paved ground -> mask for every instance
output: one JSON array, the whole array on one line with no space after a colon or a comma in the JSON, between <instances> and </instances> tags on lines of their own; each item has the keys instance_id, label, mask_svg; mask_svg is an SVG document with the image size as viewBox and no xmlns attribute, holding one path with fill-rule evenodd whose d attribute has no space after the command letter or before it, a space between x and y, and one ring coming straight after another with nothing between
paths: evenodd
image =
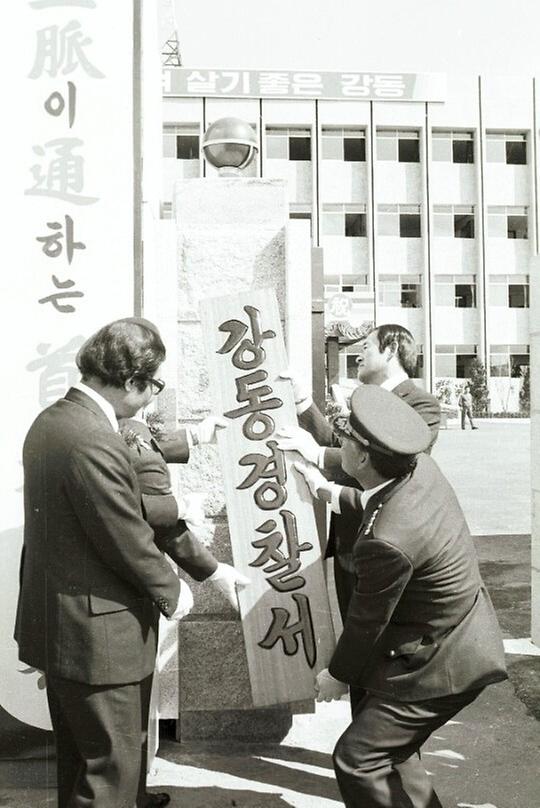
<instances>
[{"instance_id":1,"label":"paved ground","mask_svg":"<svg viewBox=\"0 0 540 808\"><path fill-rule=\"evenodd\" d=\"M484 577L494 601L505 637L510 681L488 688L481 697L428 741L423 756L427 770L434 777L444 808L540 808L540 657L527 642L530 624L530 541L527 535L529 522L528 443L527 422L480 422L478 432L462 431L452 426L442 433L434 456L454 483L475 533L480 534L476 541ZM171 808L338 808L341 804L333 777L331 751L335 741L348 722L348 702L318 705L316 714L295 716L289 734L279 746L190 746L163 739L150 783L154 787L167 790L172 796ZM45 761L0 762L0 808L51 808L55 805L53 766Z\"/></svg>"},{"instance_id":2,"label":"paved ground","mask_svg":"<svg viewBox=\"0 0 540 808\"><path fill-rule=\"evenodd\" d=\"M439 438L433 450L433 456L455 488L468 520L472 535L529 534L531 529L530 485L530 423L528 419L477 419L478 430L473 431L468 427L462 432L457 419L448 421L448 428L440 431Z\"/></svg>"}]
</instances>

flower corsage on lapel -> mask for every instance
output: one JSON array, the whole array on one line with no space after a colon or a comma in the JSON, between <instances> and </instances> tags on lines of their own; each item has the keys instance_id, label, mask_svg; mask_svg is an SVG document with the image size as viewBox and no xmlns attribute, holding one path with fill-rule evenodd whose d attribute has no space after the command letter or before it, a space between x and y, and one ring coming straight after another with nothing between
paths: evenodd
<instances>
[{"instance_id":1,"label":"flower corsage on lapel","mask_svg":"<svg viewBox=\"0 0 540 808\"><path fill-rule=\"evenodd\" d=\"M119 431L121 436L129 448L135 450L140 454L144 451L152 451L152 446L132 427L126 425L121 427Z\"/></svg>"}]
</instances>

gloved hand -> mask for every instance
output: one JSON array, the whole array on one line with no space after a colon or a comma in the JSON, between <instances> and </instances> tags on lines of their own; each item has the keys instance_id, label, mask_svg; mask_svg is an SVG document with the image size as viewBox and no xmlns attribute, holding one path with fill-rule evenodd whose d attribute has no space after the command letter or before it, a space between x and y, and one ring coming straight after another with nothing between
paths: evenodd
<instances>
[{"instance_id":1,"label":"gloved hand","mask_svg":"<svg viewBox=\"0 0 540 808\"><path fill-rule=\"evenodd\" d=\"M190 613L194 603L193 596L190 588L186 582L180 579L179 581L180 585L180 593L178 603L175 612L167 619L178 621Z\"/></svg>"},{"instance_id":2,"label":"gloved hand","mask_svg":"<svg viewBox=\"0 0 540 808\"><path fill-rule=\"evenodd\" d=\"M290 380L292 385L294 400L296 405L297 405L312 399L312 392L310 388L300 380L290 368L287 368L279 374L279 378Z\"/></svg>"},{"instance_id":3,"label":"gloved hand","mask_svg":"<svg viewBox=\"0 0 540 808\"><path fill-rule=\"evenodd\" d=\"M207 580L211 581L224 595L230 604L238 611L239 609L237 594L237 590L243 589L251 583L250 579L238 572L235 568L228 564L222 563L218 563L217 569Z\"/></svg>"},{"instance_id":4,"label":"gloved hand","mask_svg":"<svg viewBox=\"0 0 540 808\"><path fill-rule=\"evenodd\" d=\"M300 427L290 426L281 428L276 431L277 443L278 448L284 451L298 451L307 461L317 465L321 448L310 433Z\"/></svg>"},{"instance_id":5,"label":"gloved hand","mask_svg":"<svg viewBox=\"0 0 540 808\"><path fill-rule=\"evenodd\" d=\"M309 488L311 495L316 498L321 498L321 493L325 494L324 500L329 502L331 498L331 489L332 483L329 482L315 466L308 466L299 462L294 462L291 466L295 469L303 476Z\"/></svg>"},{"instance_id":6,"label":"gloved hand","mask_svg":"<svg viewBox=\"0 0 540 808\"><path fill-rule=\"evenodd\" d=\"M216 444L216 434L218 430L227 426L227 421L224 417L210 415L205 418L198 424L190 427L190 431L193 439L194 445L203 444Z\"/></svg>"},{"instance_id":7,"label":"gloved hand","mask_svg":"<svg viewBox=\"0 0 540 808\"><path fill-rule=\"evenodd\" d=\"M205 525L205 516L203 504L207 496L206 492L195 492L183 496L178 502L178 518L183 520L187 523L189 528Z\"/></svg>"},{"instance_id":8,"label":"gloved hand","mask_svg":"<svg viewBox=\"0 0 540 808\"><path fill-rule=\"evenodd\" d=\"M322 669L316 677L315 688L317 702L338 700L348 691L348 686L344 683L336 679L329 673L328 669Z\"/></svg>"}]
</instances>

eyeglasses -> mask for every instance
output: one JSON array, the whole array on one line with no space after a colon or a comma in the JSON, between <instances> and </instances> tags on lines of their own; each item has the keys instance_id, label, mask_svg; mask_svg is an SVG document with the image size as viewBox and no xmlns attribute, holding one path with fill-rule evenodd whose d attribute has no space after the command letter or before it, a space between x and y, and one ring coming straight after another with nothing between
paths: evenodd
<instances>
[{"instance_id":1,"label":"eyeglasses","mask_svg":"<svg viewBox=\"0 0 540 808\"><path fill-rule=\"evenodd\" d=\"M138 379L147 383L151 384L153 394L157 395L162 392L166 385L166 384L163 380L150 377L136 375L132 378Z\"/></svg>"}]
</instances>

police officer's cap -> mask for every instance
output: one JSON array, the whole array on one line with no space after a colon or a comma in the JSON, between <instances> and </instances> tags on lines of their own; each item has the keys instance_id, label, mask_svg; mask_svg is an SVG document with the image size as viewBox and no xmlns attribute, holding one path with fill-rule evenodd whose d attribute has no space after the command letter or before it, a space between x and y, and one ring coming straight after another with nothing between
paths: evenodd
<instances>
[{"instance_id":1,"label":"police officer's cap","mask_svg":"<svg viewBox=\"0 0 540 808\"><path fill-rule=\"evenodd\" d=\"M431 433L426 423L417 412L397 395L376 385L365 384L356 388L351 397L351 410L348 422L342 430L364 445L387 455L414 455L427 450L431 440Z\"/></svg>"}]
</instances>

